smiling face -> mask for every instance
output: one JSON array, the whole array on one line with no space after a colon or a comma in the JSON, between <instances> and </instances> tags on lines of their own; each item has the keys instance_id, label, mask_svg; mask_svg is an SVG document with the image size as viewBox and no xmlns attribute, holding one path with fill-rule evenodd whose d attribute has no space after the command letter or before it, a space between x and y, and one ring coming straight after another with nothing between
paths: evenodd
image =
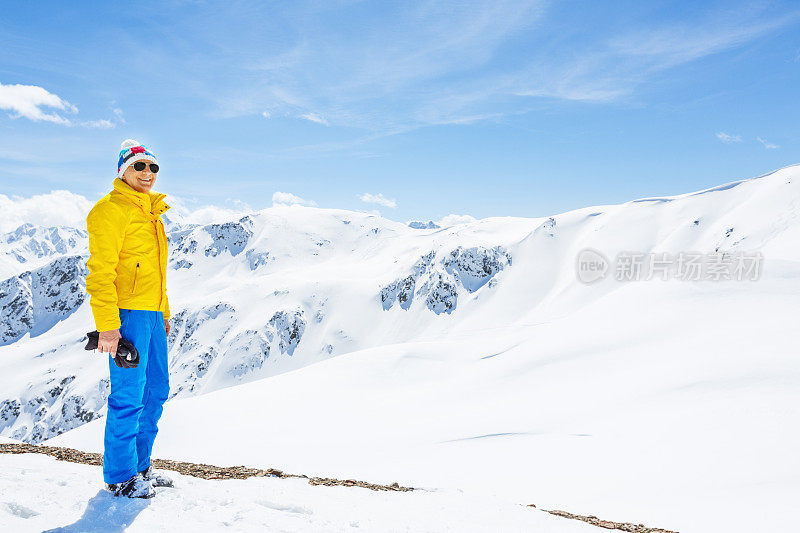
<instances>
[{"instance_id":1,"label":"smiling face","mask_svg":"<svg viewBox=\"0 0 800 533\"><path fill-rule=\"evenodd\" d=\"M149 166L153 161L146 159L139 160L147 164L146 165L143 171L136 171L133 165L131 165L126 169L121 178L131 186L136 191L145 193L149 193L158 175L151 172Z\"/></svg>"}]
</instances>

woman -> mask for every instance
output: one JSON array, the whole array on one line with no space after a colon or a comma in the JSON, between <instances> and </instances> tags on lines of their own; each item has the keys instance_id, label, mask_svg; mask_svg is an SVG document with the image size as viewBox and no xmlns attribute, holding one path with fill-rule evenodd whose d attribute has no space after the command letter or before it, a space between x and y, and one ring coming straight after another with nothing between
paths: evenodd
<instances>
[{"instance_id":1,"label":"woman","mask_svg":"<svg viewBox=\"0 0 800 533\"><path fill-rule=\"evenodd\" d=\"M152 472L150 456L163 406L169 394L167 347L170 314L166 290L167 240L160 215L171 207L164 202L164 194L151 191L159 171L157 159L146 147L133 140L126 140L122 144L112 190L97 202L87 216L90 256L87 266L86 288L99 337L98 350L109 353L108 360L111 384L104 440L103 474L107 490L118 496L148 498L155 495L154 486L173 486L169 477ZM139 354L139 363L135 367L115 356L120 337L132 342Z\"/></svg>"}]
</instances>

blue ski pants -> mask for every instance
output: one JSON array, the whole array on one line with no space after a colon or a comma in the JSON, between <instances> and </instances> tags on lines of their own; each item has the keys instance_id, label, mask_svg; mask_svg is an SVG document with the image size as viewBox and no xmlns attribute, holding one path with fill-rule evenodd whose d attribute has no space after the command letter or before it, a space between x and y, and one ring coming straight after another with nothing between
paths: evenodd
<instances>
[{"instance_id":1,"label":"blue ski pants","mask_svg":"<svg viewBox=\"0 0 800 533\"><path fill-rule=\"evenodd\" d=\"M121 368L116 365L112 356L108 354L111 390L109 397L104 439L103 474L106 483L116 483L127 480L138 472L145 470L150 466L150 455L158 429L157 425L163 410L163 404L169 396L169 382L167 348L167 339L162 311L119 309L121 323L120 332L123 337L133 343L139 353L140 361L136 368Z\"/></svg>"}]
</instances>

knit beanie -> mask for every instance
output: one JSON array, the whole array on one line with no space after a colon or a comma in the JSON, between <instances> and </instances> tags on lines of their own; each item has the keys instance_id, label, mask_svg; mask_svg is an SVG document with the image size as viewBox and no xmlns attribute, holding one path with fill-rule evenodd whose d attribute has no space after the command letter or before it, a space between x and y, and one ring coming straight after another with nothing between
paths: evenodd
<instances>
[{"instance_id":1,"label":"knit beanie","mask_svg":"<svg viewBox=\"0 0 800 533\"><path fill-rule=\"evenodd\" d=\"M149 160L154 163L158 164L156 157L149 151L147 147L132 139L127 139L121 143L121 151L119 152L118 169L117 177L121 178L126 169L135 162L141 160Z\"/></svg>"}]
</instances>

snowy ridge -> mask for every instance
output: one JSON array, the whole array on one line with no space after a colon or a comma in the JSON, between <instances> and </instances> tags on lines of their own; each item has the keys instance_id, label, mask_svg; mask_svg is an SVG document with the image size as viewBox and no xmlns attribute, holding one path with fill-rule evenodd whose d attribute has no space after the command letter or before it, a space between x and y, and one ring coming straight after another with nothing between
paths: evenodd
<instances>
[{"instance_id":1,"label":"snowy ridge","mask_svg":"<svg viewBox=\"0 0 800 533\"><path fill-rule=\"evenodd\" d=\"M55 257L72 254L79 255L88 252L88 235L85 229L66 227L48 227L38 226L30 221L19 226L16 230L0 235L0 279L6 278L26 270L31 270L44 265Z\"/></svg>"}]
</instances>

